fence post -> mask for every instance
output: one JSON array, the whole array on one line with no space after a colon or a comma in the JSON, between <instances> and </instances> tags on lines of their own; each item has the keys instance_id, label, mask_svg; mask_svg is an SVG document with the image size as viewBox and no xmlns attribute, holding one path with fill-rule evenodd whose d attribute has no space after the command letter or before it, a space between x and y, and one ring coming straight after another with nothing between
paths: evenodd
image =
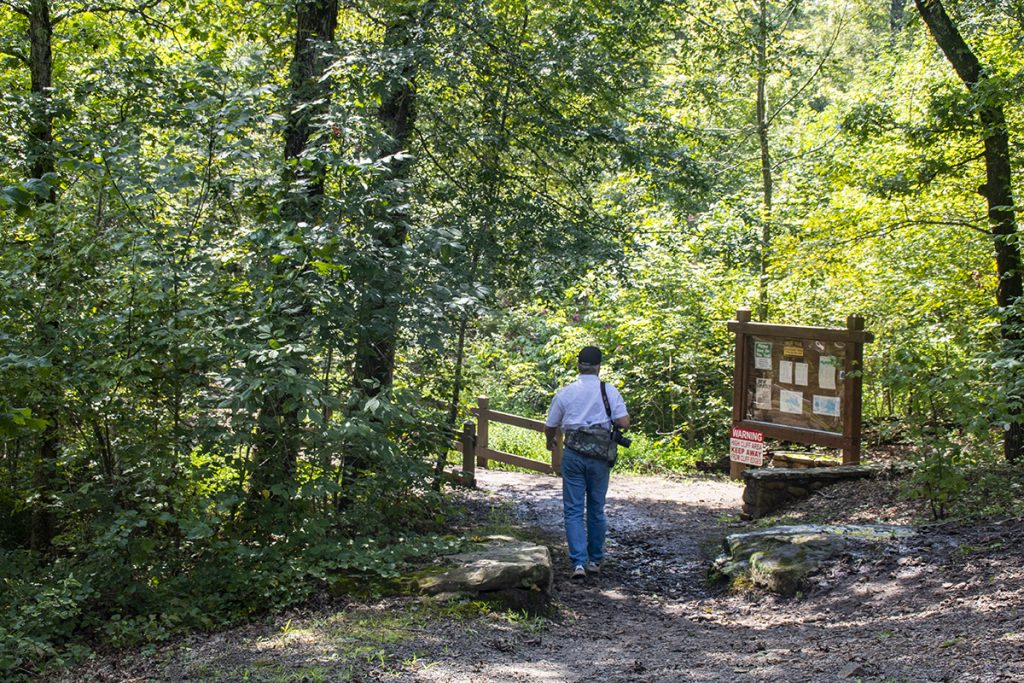
<instances>
[{"instance_id":1,"label":"fence post","mask_svg":"<svg viewBox=\"0 0 1024 683\"><path fill-rule=\"evenodd\" d=\"M477 465L483 468L487 468L487 459L486 454L489 447L488 442L489 397L478 397L478 424L476 446Z\"/></svg>"},{"instance_id":2,"label":"fence post","mask_svg":"<svg viewBox=\"0 0 1024 683\"><path fill-rule=\"evenodd\" d=\"M748 357L748 336L746 332L737 332L735 342L734 359L733 407L732 426L746 418L747 405ZM735 462L730 459L730 478L735 480L742 479L742 472L749 467L742 463ZM738 323L747 323L751 321L751 312L749 308L743 307L737 310L736 319Z\"/></svg>"},{"instance_id":3,"label":"fence post","mask_svg":"<svg viewBox=\"0 0 1024 683\"><path fill-rule=\"evenodd\" d=\"M462 476L463 484L474 489L476 485L475 478L475 441L474 424L470 421L465 421L461 437L462 452L463 456L462 471Z\"/></svg>"},{"instance_id":4,"label":"fence post","mask_svg":"<svg viewBox=\"0 0 1024 683\"><path fill-rule=\"evenodd\" d=\"M844 394L845 409L843 415L844 446L842 450L842 465L856 465L860 464L862 401L863 345L861 339L851 342L845 365ZM864 318L855 314L847 318L847 327L852 332L862 331L864 327Z\"/></svg>"}]
</instances>

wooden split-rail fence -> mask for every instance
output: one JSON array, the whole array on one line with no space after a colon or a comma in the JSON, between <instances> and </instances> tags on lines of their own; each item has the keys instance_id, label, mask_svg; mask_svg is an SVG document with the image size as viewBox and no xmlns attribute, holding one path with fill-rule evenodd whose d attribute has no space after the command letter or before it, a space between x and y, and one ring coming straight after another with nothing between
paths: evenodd
<instances>
[{"instance_id":1,"label":"wooden split-rail fence","mask_svg":"<svg viewBox=\"0 0 1024 683\"><path fill-rule=\"evenodd\" d=\"M490 410L488 397L478 397L477 406L471 411L477 419L476 425L471 421L466 422L455 447L462 455L462 471L456 477L463 483L470 486L475 485L475 470L477 466L486 468L489 461L496 461L547 474L560 474L563 447L561 431L557 433L555 446L551 453L551 461L547 462L524 457L490 448L488 437L490 423L500 423L543 433L546 424L542 421L507 413Z\"/></svg>"}]
</instances>

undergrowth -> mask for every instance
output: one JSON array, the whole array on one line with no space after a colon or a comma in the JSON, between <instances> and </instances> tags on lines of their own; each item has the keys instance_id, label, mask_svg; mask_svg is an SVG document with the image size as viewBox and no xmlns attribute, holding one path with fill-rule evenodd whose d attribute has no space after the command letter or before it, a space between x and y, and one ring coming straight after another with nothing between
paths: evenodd
<instances>
[{"instance_id":1,"label":"undergrowth","mask_svg":"<svg viewBox=\"0 0 1024 683\"><path fill-rule=\"evenodd\" d=\"M703 448L686 446L676 437L653 438L638 432L628 432L633 444L628 448L620 447L615 471L639 474L662 474L692 471L697 461L704 459L705 454ZM546 448L543 434L517 427L493 422L488 425L489 433L488 439L490 448L547 463L551 463L551 454ZM511 465L491 461L488 466L495 469L522 469Z\"/></svg>"},{"instance_id":2,"label":"undergrowth","mask_svg":"<svg viewBox=\"0 0 1024 683\"><path fill-rule=\"evenodd\" d=\"M25 550L0 550L0 679L7 681L29 680L72 664L88 656L96 645L119 648L158 642L174 635L237 624L255 615L300 604L332 585L382 585L399 577L416 559L451 552L461 546L462 542L433 533L352 538L315 537L298 533L266 544L236 540L213 540L192 555L175 555L169 550L159 563L132 557L130 549L94 548L86 555L62 557L45 564Z\"/></svg>"},{"instance_id":3,"label":"undergrowth","mask_svg":"<svg viewBox=\"0 0 1024 683\"><path fill-rule=\"evenodd\" d=\"M1024 516L1024 477L1019 466L1006 462L996 440L989 434L979 435L955 431L914 434L911 458L912 472L903 482L902 495L910 499L919 499L928 502L932 520L954 519L961 520Z\"/></svg>"}]
</instances>

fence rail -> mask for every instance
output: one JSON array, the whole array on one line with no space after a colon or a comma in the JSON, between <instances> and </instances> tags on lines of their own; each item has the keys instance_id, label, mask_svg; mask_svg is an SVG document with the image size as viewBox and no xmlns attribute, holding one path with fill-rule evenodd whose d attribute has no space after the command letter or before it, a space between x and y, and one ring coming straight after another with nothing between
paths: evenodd
<instances>
[{"instance_id":1,"label":"fence rail","mask_svg":"<svg viewBox=\"0 0 1024 683\"><path fill-rule=\"evenodd\" d=\"M475 482L475 466L487 468L489 461L500 462L543 473L560 475L563 446L561 432L557 432L555 445L551 453L552 457L550 462L532 459L490 448L489 443L489 424L494 423L506 424L520 428L544 433L545 423L539 420L493 410L489 409L489 397L477 397L477 407L470 412L477 418L476 426L470 421L466 422L455 449L462 453L463 459L461 478L463 483L472 486Z\"/></svg>"}]
</instances>

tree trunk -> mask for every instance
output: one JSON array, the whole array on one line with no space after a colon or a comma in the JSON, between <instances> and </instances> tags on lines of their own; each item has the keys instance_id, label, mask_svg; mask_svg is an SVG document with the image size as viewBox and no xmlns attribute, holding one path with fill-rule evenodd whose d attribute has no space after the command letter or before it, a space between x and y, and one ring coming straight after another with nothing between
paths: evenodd
<instances>
[{"instance_id":1,"label":"tree trunk","mask_svg":"<svg viewBox=\"0 0 1024 683\"><path fill-rule=\"evenodd\" d=\"M761 166L762 190L761 232L759 266L759 286L758 319L763 322L768 320L770 295L768 270L770 263L770 254L772 243L772 217L773 181L769 141L770 124L767 97L767 83L768 65L767 61L768 15L768 0L761 0L758 31L756 114Z\"/></svg>"},{"instance_id":2,"label":"tree trunk","mask_svg":"<svg viewBox=\"0 0 1024 683\"><path fill-rule=\"evenodd\" d=\"M324 114L330 105L331 85L325 77L330 64L330 58L323 53L323 46L334 41L338 10L337 0L300 0L296 5L296 35L290 73L290 93L286 127L284 132L285 192L281 213L287 233L298 232L300 221L315 221L321 209L326 179L326 167L316 159L309 165L300 162L315 131L316 119ZM300 407L301 398L279 387L269 386L265 394L257 418L257 433L253 451L255 459L250 487L252 499L263 502L262 508L275 517L286 511L290 501L301 443ZM271 271L279 292L268 306L268 316L281 328L284 338L298 342L304 335L310 308L300 285L296 285L287 271L287 262L281 262L280 271ZM300 376L308 376L308 365L301 352L292 352L289 357L280 359Z\"/></svg>"},{"instance_id":3,"label":"tree trunk","mask_svg":"<svg viewBox=\"0 0 1024 683\"><path fill-rule=\"evenodd\" d=\"M32 178L41 178L54 172L55 164L52 147L53 139L53 105L51 93L52 87L52 33L53 27L47 0L32 0L29 13L31 86L33 111L30 127L30 137L29 154L32 159L31 174ZM56 202L56 192L53 188L48 202Z\"/></svg>"},{"instance_id":4,"label":"tree trunk","mask_svg":"<svg viewBox=\"0 0 1024 683\"><path fill-rule=\"evenodd\" d=\"M465 346L468 333L469 321L469 312L462 314L459 324L457 340L455 363L453 378L452 397L449 404L449 408L446 421L446 425L454 432L459 410L459 404L463 387L463 375L465 355Z\"/></svg>"},{"instance_id":5,"label":"tree trunk","mask_svg":"<svg viewBox=\"0 0 1024 683\"><path fill-rule=\"evenodd\" d=\"M356 387L372 395L390 389L394 377L396 345L399 332L404 280L404 247L410 230L406 196L411 162L409 157L389 160L389 171L382 181L386 197L380 211L369 228L375 251L379 254L365 285L366 289L359 307L360 334L357 344L353 379ZM388 140L379 151L378 158L385 159L407 151L414 128L416 115L416 95L414 83L419 64L416 55L407 58L398 74L394 75L386 89L377 113ZM429 2L417 11L399 17L385 29L384 48L399 53L415 52L420 42L419 32L432 13L434 2Z\"/></svg>"},{"instance_id":6,"label":"tree trunk","mask_svg":"<svg viewBox=\"0 0 1024 683\"><path fill-rule=\"evenodd\" d=\"M980 120L984 131L984 155L987 181L978 190L986 198L988 220L994 238L997 271L998 275L997 302L1003 313L1001 332L1006 346L1012 353L1021 354L1022 321L1018 302L1022 294L1021 256L1017 237L1016 210L1011 181L1012 173L1008 131L1002 106L999 102L983 101L978 103ZM982 66L938 0L915 0L915 5L940 48L968 89L975 93L988 77ZM1019 408L1012 412L1010 426L1004 436L1004 449L1007 460L1018 461L1024 456L1024 432Z\"/></svg>"},{"instance_id":7,"label":"tree trunk","mask_svg":"<svg viewBox=\"0 0 1024 683\"><path fill-rule=\"evenodd\" d=\"M484 97L481 112L482 118L490 123L495 145L481 155L481 178L486 178L483 191L478 194L483 198L481 205L483 219L473 238L467 284L472 286L477 278L489 231L495 220L495 208L498 204L498 192L502 174L500 170L502 152L506 150L509 140L508 121L513 83L507 81L501 94L500 103L492 101L492 97ZM459 317L451 396L445 425L454 439L456 433L456 425L463 386L466 344L473 316L467 311L463 311ZM440 489L447 453L440 453L436 462L434 489ZM529 24L530 6L524 6L518 37L520 41L524 40Z\"/></svg>"},{"instance_id":8,"label":"tree trunk","mask_svg":"<svg viewBox=\"0 0 1024 683\"><path fill-rule=\"evenodd\" d=\"M337 25L338 0L302 0L296 6L296 37L290 73L290 89L289 108L285 135L284 158L290 162L297 162L306 151L315 129L315 120L326 113L330 105L331 87L324 77L330 65L329 56L323 53L323 46L333 42ZM314 158L309 166L298 163L288 165L285 175L287 197L282 209L283 219L291 221L306 219L317 212L324 193L326 169L321 161Z\"/></svg>"},{"instance_id":9,"label":"tree trunk","mask_svg":"<svg viewBox=\"0 0 1024 683\"><path fill-rule=\"evenodd\" d=\"M48 0L32 0L29 7L30 61L32 108L29 136L30 173L33 178L48 178L55 170L53 147L52 56L52 24ZM56 521L52 511L53 493L57 461L61 446L61 438L59 426L60 382L48 381L43 393L45 397L39 407L38 416L46 422L33 474L34 501L31 507L30 545L33 550L44 552L50 548L55 533ZM55 360L59 357L55 350L60 341L60 321L48 306L38 324L40 347ZM60 305L60 282L55 281L48 255L53 250L44 245L39 263L39 276L47 284L52 298L52 305ZM52 185L48 195L41 203L55 203L57 199L56 186Z\"/></svg>"},{"instance_id":10,"label":"tree trunk","mask_svg":"<svg viewBox=\"0 0 1024 683\"><path fill-rule=\"evenodd\" d=\"M47 411L43 418L47 420L47 425L43 433L42 442L33 473L33 489L36 497L31 505L30 532L30 547L33 551L46 552L50 549L56 531L56 520L52 510L54 486L56 475L56 467L60 446L59 427L56 417L55 411Z\"/></svg>"},{"instance_id":11,"label":"tree trunk","mask_svg":"<svg viewBox=\"0 0 1024 683\"><path fill-rule=\"evenodd\" d=\"M890 0L889 22L890 36L893 42L901 34L904 26L905 8L906 0Z\"/></svg>"}]
</instances>

